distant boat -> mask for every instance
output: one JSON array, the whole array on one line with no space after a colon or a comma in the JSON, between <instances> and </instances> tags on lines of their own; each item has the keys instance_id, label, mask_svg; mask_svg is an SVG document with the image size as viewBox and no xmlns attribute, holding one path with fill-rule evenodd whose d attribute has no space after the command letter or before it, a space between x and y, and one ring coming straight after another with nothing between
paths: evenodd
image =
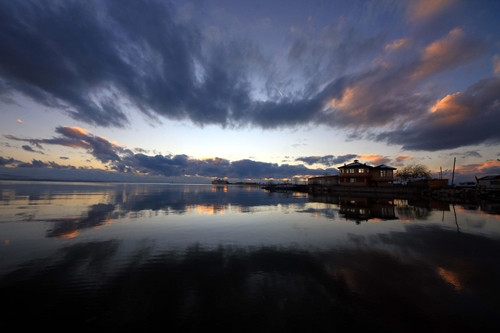
<instances>
[{"instance_id":1,"label":"distant boat","mask_svg":"<svg viewBox=\"0 0 500 333\"><path fill-rule=\"evenodd\" d=\"M230 183L228 181L223 179L218 178L214 180L211 183L215 185L226 185Z\"/></svg>"}]
</instances>

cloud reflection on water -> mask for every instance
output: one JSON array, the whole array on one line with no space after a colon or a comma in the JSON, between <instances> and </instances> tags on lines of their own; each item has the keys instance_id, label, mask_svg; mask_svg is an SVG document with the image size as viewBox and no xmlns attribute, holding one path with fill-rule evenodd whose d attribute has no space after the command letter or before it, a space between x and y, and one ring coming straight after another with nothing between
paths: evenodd
<instances>
[{"instance_id":1,"label":"cloud reflection on water","mask_svg":"<svg viewBox=\"0 0 500 333\"><path fill-rule=\"evenodd\" d=\"M44 327L58 323L75 323L84 328L142 329L155 328L158 324L175 331L193 331L225 328L234 331L305 331L366 330L390 332L474 331L499 328L500 264L497 258L500 248L499 232L491 226L489 213L483 215L473 207L450 210L450 205L394 199L321 197L266 192L256 188L230 186L220 191L209 186L126 184L3 183L1 202L2 230L20 230L0 250L4 261L0 270L0 292L6 305L23 301L23 307L10 306L2 313L6 323L15 323L20 329L26 317ZM454 228L457 216L465 221L462 228ZM46 232L38 237L34 232L46 227ZM448 219L455 213L455 220L451 226ZM210 236L216 245L209 245ZM219 241L228 238L230 243Z\"/></svg>"},{"instance_id":2,"label":"cloud reflection on water","mask_svg":"<svg viewBox=\"0 0 500 333\"><path fill-rule=\"evenodd\" d=\"M4 317L12 321L27 317L43 325L59 322L78 322L81 327L90 328L110 326L114 329L146 329L162 323L175 331L193 331L222 328L249 332L258 330L319 332L338 329L366 329L389 332L440 331L475 331L500 327L498 312L500 266L496 256L500 248L500 242L475 235L465 235L435 227L408 227L407 232L377 235L352 247L335 248L325 251L308 251L291 248L269 247L221 247L209 250L195 244L181 252L171 251L155 254L147 243L137 249L113 271L109 270L120 245L116 242L91 242L73 245L59 250L56 256L36 258L0 280L1 291L7 304L14 304L18 299L30 300L21 308L9 306ZM370 242L380 242L391 246L392 250L373 250Z\"/></svg>"}]
</instances>

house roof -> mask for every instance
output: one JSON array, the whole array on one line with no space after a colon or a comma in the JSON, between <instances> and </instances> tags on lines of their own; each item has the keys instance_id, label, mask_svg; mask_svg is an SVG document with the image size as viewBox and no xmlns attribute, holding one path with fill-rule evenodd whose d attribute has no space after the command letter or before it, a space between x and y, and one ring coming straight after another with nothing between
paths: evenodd
<instances>
[{"instance_id":1,"label":"house roof","mask_svg":"<svg viewBox=\"0 0 500 333\"><path fill-rule=\"evenodd\" d=\"M485 176L480 178L477 178L477 180L493 180L500 179L500 175L493 175L489 176Z\"/></svg>"},{"instance_id":2,"label":"house roof","mask_svg":"<svg viewBox=\"0 0 500 333\"><path fill-rule=\"evenodd\" d=\"M365 167L370 169L374 167L368 165L365 163L359 163L359 161L357 160L353 160L355 161L346 165L345 163L343 166L338 167L338 169L344 168L361 167Z\"/></svg>"},{"instance_id":3,"label":"house roof","mask_svg":"<svg viewBox=\"0 0 500 333\"><path fill-rule=\"evenodd\" d=\"M375 167L368 165L365 163L361 163L357 160L354 160L354 162L348 164L344 164L343 166L338 167L338 169L345 168L349 168L364 167L370 169L379 169L392 170L396 170L396 168L392 167L383 164Z\"/></svg>"},{"instance_id":4,"label":"house roof","mask_svg":"<svg viewBox=\"0 0 500 333\"><path fill-rule=\"evenodd\" d=\"M373 168L377 169L383 169L390 170L394 170L398 169L396 168L382 164L383 165L379 165Z\"/></svg>"},{"instance_id":5,"label":"house roof","mask_svg":"<svg viewBox=\"0 0 500 333\"><path fill-rule=\"evenodd\" d=\"M324 175L322 176L317 176L307 178L309 179L315 179L330 178L337 178L340 176L338 175Z\"/></svg>"}]
</instances>

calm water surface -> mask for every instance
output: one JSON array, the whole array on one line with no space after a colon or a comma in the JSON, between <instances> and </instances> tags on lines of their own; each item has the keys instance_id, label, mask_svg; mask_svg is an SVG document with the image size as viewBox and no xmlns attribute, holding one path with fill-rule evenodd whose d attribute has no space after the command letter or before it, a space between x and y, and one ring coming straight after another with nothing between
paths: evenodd
<instances>
[{"instance_id":1,"label":"calm water surface","mask_svg":"<svg viewBox=\"0 0 500 333\"><path fill-rule=\"evenodd\" d=\"M14 324L18 328L35 323L39 327L105 328L109 330L157 329L187 332L211 330L245 332L322 332L362 330L392 332L499 331L500 325L500 204L482 202L465 206L426 201L419 202L397 199L313 196L302 193L271 193L252 186L22 182L0 182L0 294L4 309L0 313L2 324Z\"/></svg>"}]
</instances>

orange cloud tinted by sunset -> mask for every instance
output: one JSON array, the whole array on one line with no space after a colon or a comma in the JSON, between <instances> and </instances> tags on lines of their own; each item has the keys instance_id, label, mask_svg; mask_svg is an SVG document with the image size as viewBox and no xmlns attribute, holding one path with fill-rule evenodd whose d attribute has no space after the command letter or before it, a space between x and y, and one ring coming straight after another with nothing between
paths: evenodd
<instances>
[{"instance_id":1,"label":"orange cloud tinted by sunset","mask_svg":"<svg viewBox=\"0 0 500 333\"><path fill-rule=\"evenodd\" d=\"M411 20L421 20L429 18L433 16L442 12L453 4L456 0L415 0L410 3L408 10L408 15Z\"/></svg>"}]
</instances>

